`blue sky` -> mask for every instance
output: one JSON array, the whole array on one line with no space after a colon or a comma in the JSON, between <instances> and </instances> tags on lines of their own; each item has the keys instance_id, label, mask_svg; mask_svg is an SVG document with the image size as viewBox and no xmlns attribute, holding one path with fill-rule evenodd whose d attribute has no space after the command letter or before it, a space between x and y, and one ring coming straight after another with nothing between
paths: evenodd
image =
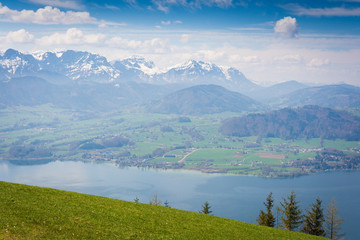
<instances>
[{"instance_id":1,"label":"blue sky","mask_svg":"<svg viewBox=\"0 0 360 240\"><path fill-rule=\"evenodd\" d=\"M319 84L343 82L360 86L360 0L289 0L262 1L258 0L102 0L0 0L0 49L14 48L26 52L60 49L70 49L88 51L106 56L110 60L121 59L135 55L140 55L153 60L160 70L190 59L202 60L215 63L219 65L236 67L252 80L265 85L291 80L296 80L301 82Z\"/></svg>"}]
</instances>

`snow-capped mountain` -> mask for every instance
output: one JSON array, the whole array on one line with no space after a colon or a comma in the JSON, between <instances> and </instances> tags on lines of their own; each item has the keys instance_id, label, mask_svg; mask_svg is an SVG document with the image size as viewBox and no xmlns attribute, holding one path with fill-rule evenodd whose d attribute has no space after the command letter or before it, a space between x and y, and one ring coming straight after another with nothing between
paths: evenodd
<instances>
[{"instance_id":1,"label":"snow-capped mountain","mask_svg":"<svg viewBox=\"0 0 360 240\"><path fill-rule=\"evenodd\" d=\"M13 49L9 49L0 56L0 79L7 80L16 77L34 76L42 78L54 84L63 84L73 82L81 84L86 83L115 83L131 81L160 85L174 84L185 87L203 84L215 84L220 85L234 91L238 91L245 94L259 87L250 81L237 69L220 67L214 64L204 62L200 61L190 60L186 63L175 66L163 72L159 71L153 62L137 56L110 63L105 57L87 52L67 50L68 51L42 52L38 52L31 54L24 54Z\"/></svg>"},{"instance_id":2,"label":"snow-capped mountain","mask_svg":"<svg viewBox=\"0 0 360 240\"><path fill-rule=\"evenodd\" d=\"M92 82L105 83L113 81L120 77L120 72L115 69L107 60L106 58L96 54L92 54L87 52L80 52L69 50L67 51L54 53L52 52L46 52L40 55L39 54L36 56L40 63L41 69L52 72L63 73L67 77L75 81L79 80L80 81Z\"/></svg>"},{"instance_id":3,"label":"snow-capped mountain","mask_svg":"<svg viewBox=\"0 0 360 240\"><path fill-rule=\"evenodd\" d=\"M38 61L31 55L24 54L12 49L8 49L7 51L3 53L0 57L0 78L6 79L10 79L11 77L15 77L27 75L31 75L31 74L40 70L40 66Z\"/></svg>"},{"instance_id":4,"label":"snow-capped mountain","mask_svg":"<svg viewBox=\"0 0 360 240\"><path fill-rule=\"evenodd\" d=\"M152 81L157 83L168 84L170 83L175 84L182 84L186 86L191 86L203 84L214 84L222 86L228 89L233 91L237 91L245 94L255 90L260 87L249 80L238 70L234 68L220 67L214 64L208 63L201 61L190 60L185 63L171 68L166 72L154 75L152 78Z\"/></svg>"},{"instance_id":5,"label":"snow-capped mountain","mask_svg":"<svg viewBox=\"0 0 360 240\"><path fill-rule=\"evenodd\" d=\"M148 83L152 81L150 81L151 76L155 74L160 71L155 67L155 64L151 61L145 59L145 58L138 56L134 56L134 57L112 62L112 66L117 70L120 71L121 77L122 80L131 81L144 82Z\"/></svg>"},{"instance_id":6,"label":"snow-capped mountain","mask_svg":"<svg viewBox=\"0 0 360 240\"><path fill-rule=\"evenodd\" d=\"M93 54L86 52L79 52L70 50L62 52L48 52L29 54L24 54L12 49L8 49L0 58L0 68L1 78L8 79L15 77L32 76L43 76L45 71L50 74L54 73L62 75L74 81L83 82L89 82L106 83L114 81L120 77L120 72L109 63L106 58L99 55Z\"/></svg>"},{"instance_id":7,"label":"snow-capped mountain","mask_svg":"<svg viewBox=\"0 0 360 240\"><path fill-rule=\"evenodd\" d=\"M225 78L225 76L221 68L220 68L214 64L207 63L200 61L190 60L183 64L175 66L164 73L156 75L157 81L165 83L182 83L194 85L193 84L199 85L197 84L211 83L215 79L221 78Z\"/></svg>"}]
</instances>

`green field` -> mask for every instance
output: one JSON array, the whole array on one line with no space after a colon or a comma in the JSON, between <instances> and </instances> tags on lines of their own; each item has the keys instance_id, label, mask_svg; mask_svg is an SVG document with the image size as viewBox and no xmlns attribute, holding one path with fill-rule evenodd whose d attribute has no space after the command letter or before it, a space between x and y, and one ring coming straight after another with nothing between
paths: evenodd
<instances>
[{"instance_id":1,"label":"green field","mask_svg":"<svg viewBox=\"0 0 360 240\"><path fill-rule=\"evenodd\" d=\"M262 138L257 136L241 137L232 137L221 135L218 131L221 121L236 114L230 113L196 116L186 116L189 121L179 121L179 115L150 114L137 110L123 112L103 113L86 111L80 112L54 108L50 104L36 107L15 107L0 110L0 158L18 160L24 159L29 160L43 158L66 160L99 161L109 161L128 166L140 166L166 168L178 168L195 169L200 171L245 174L265 176L279 176L305 174L320 171L312 168L303 169L296 165L296 161L303 160L313 161L320 150L326 148L333 148L343 151L347 154L355 154L360 145L357 141L310 139L287 140L276 138ZM118 136L131 140L128 143L114 146L103 146L104 142Z\"/></svg>"},{"instance_id":2,"label":"green field","mask_svg":"<svg viewBox=\"0 0 360 240\"><path fill-rule=\"evenodd\" d=\"M128 202L100 197L50 189L0 182L0 230L0 239L267 239L271 240L290 239L324 239L312 235L265 227L203 214L185 211L158 206Z\"/></svg>"}]
</instances>

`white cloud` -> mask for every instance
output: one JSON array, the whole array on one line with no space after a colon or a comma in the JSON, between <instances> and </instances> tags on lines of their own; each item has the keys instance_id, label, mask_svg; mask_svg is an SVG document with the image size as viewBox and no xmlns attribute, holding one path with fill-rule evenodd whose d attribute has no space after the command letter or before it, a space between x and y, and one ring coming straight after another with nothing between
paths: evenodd
<instances>
[{"instance_id":1,"label":"white cloud","mask_svg":"<svg viewBox=\"0 0 360 240\"><path fill-rule=\"evenodd\" d=\"M259 63L260 61L259 57L257 56L245 56L241 58L241 60L247 63Z\"/></svg>"},{"instance_id":2,"label":"white cloud","mask_svg":"<svg viewBox=\"0 0 360 240\"><path fill-rule=\"evenodd\" d=\"M297 36L299 27L297 23L296 19L288 16L289 17L284 17L284 18L277 21L274 28L275 33L279 34L279 35L291 38L293 38Z\"/></svg>"},{"instance_id":3,"label":"white cloud","mask_svg":"<svg viewBox=\"0 0 360 240\"><path fill-rule=\"evenodd\" d=\"M109 46L114 47L128 48L135 49L141 46L142 44L142 42L137 40L132 40L126 39L119 37L113 37L108 40L104 42Z\"/></svg>"},{"instance_id":4,"label":"white cloud","mask_svg":"<svg viewBox=\"0 0 360 240\"><path fill-rule=\"evenodd\" d=\"M113 37L105 41L105 44L110 47L122 49L132 49L132 51L136 50L139 53L147 53L151 52L156 53L168 53L170 54L169 46L169 42L167 39L155 38L143 41L137 40L132 40L120 37Z\"/></svg>"},{"instance_id":5,"label":"white cloud","mask_svg":"<svg viewBox=\"0 0 360 240\"><path fill-rule=\"evenodd\" d=\"M221 8L227 8L233 6L233 0L152 0L152 3L155 5L157 9L166 13L168 13L171 7L174 6L181 6L189 8L202 8L202 6L215 6ZM241 5L242 2L236 3L240 5Z\"/></svg>"},{"instance_id":6,"label":"white cloud","mask_svg":"<svg viewBox=\"0 0 360 240\"><path fill-rule=\"evenodd\" d=\"M330 61L329 59L325 59L313 58L308 64L309 67L321 67L329 65Z\"/></svg>"},{"instance_id":7,"label":"white cloud","mask_svg":"<svg viewBox=\"0 0 360 240\"><path fill-rule=\"evenodd\" d=\"M170 25L171 23L171 21L161 21L161 24L164 25Z\"/></svg>"},{"instance_id":8,"label":"white cloud","mask_svg":"<svg viewBox=\"0 0 360 240\"><path fill-rule=\"evenodd\" d=\"M85 34L80 30L76 28L71 28L66 31L66 33L55 33L49 36L45 36L37 40L38 45L47 45L45 46L52 45L71 45L92 44L98 44L103 42L106 36L103 34Z\"/></svg>"},{"instance_id":9,"label":"white cloud","mask_svg":"<svg viewBox=\"0 0 360 240\"><path fill-rule=\"evenodd\" d=\"M49 6L43 7L45 8L40 8L36 11L30 10L24 10L20 11L9 9L8 7L4 6L0 3L0 21L17 22L26 23L47 24L45 25L52 24L97 24L97 20L90 16L89 12L80 12L68 11L64 12L56 8Z\"/></svg>"},{"instance_id":10,"label":"white cloud","mask_svg":"<svg viewBox=\"0 0 360 240\"><path fill-rule=\"evenodd\" d=\"M77 1L71 0L29 0L29 2L37 4L41 4L47 6L59 7L64 8L79 10L80 10L85 8L86 7Z\"/></svg>"},{"instance_id":11,"label":"white cloud","mask_svg":"<svg viewBox=\"0 0 360 240\"><path fill-rule=\"evenodd\" d=\"M169 21L161 21L162 26L163 25L178 24L182 24L182 21L176 20L178 21L173 21L167 20Z\"/></svg>"},{"instance_id":12,"label":"white cloud","mask_svg":"<svg viewBox=\"0 0 360 240\"><path fill-rule=\"evenodd\" d=\"M294 14L300 16L310 16L319 17L323 16L332 17L347 17L360 16L360 8L347 8L343 7L325 8L307 8L300 6L296 4L288 4L283 6L281 6L285 9L290 11Z\"/></svg>"},{"instance_id":13,"label":"white cloud","mask_svg":"<svg viewBox=\"0 0 360 240\"><path fill-rule=\"evenodd\" d=\"M290 54L292 55L288 55L278 56L274 57L274 61L277 62L283 63L296 64L301 63L303 59L302 58L299 54Z\"/></svg>"},{"instance_id":14,"label":"white cloud","mask_svg":"<svg viewBox=\"0 0 360 240\"><path fill-rule=\"evenodd\" d=\"M5 38L6 41L10 43L30 43L34 41L34 36L28 32L24 29L21 29L17 31L12 31L7 34Z\"/></svg>"},{"instance_id":15,"label":"white cloud","mask_svg":"<svg viewBox=\"0 0 360 240\"><path fill-rule=\"evenodd\" d=\"M191 35L189 34L182 34L180 40L182 43L188 43L191 38Z\"/></svg>"}]
</instances>

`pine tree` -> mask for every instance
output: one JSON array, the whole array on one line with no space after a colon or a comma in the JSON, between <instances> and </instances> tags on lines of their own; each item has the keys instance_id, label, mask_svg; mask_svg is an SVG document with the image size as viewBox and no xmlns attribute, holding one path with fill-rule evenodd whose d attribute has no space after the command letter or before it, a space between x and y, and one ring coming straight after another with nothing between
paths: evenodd
<instances>
[{"instance_id":1,"label":"pine tree","mask_svg":"<svg viewBox=\"0 0 360 240\"><path fill-rule=\"evenodd\" d=\"M209 203L208 202L207 200L204 204L203 206L202 204L203 209L199 212L201 213L206 214L211 214L212 212L210 209L211 207Z\"/></svg>"},{"instance_id":2,"label":"pine tree","mask_svg":"<svg viewBox=\"0 0 360 240\"><path fill-rule=\"evenodd\" d=\"M339 234L341 228L340 226L343 221L343 219L339 217L337 212L338 212L336 201L333 199L332 199L330 204L326 207L326 213L325 217L326 229L326 236L331 239L338 239L343 236L345 235L343 234Z\"/></svg>"},{"instance_id":3,"label":"pine tree","mask_svg":"<svg viewBox=\"0 0 360 240\"><path fill-rule=\"evenodd\" d=\"M170 208L171 208L168 201L167 200L164 202L164 206Z\"/></svg>"},{"instance_id":4,"label":"pine tree","mask_svg":"<svg viewBox=\"0 0 360 240\"><path fill-rule=\"evenodd\" d=\"M293 231L301 224L302 220L301 209L300 209L297 201L295 200L296 198L294 191L292 191L290 196L287 197L287 199L283 198L283 202L280 203L281 207L280 206L280 211L282 215L280 219L282 223L282 227L288 230Z\"/></svg>"},{"instance_id":5,"label":"pine tree","mask_svg":"<svg viewBox=\"0 0 360 240\"><path fill-rule=\"evenodd\" d=\"M322 202L319 198L317 198L315 203L311 205L311 210L307 210L307 213L304 220L304 224L301 230L302 232L307 233L312 235L323 236L325 235L324 227L323 225L324 221L324 217L323 210L321 206Z\"/></svg>"},{"instance_id":6,"label":"pine tree","mask_svg":"<svg viewBox=\"0 0 360 240\"><path fill-rule=\"evenodd\" d=\"M264 204L266 208L266 214L264 211L260 210L260 213L258 218L257 219L258 224L270 227L274 227L275 223L275 218L272 212L272 209L274 205L274 202L272 196L272 191L268 196L266 200L266 202L264 202Z\"/></svg>"}]
</instances>

